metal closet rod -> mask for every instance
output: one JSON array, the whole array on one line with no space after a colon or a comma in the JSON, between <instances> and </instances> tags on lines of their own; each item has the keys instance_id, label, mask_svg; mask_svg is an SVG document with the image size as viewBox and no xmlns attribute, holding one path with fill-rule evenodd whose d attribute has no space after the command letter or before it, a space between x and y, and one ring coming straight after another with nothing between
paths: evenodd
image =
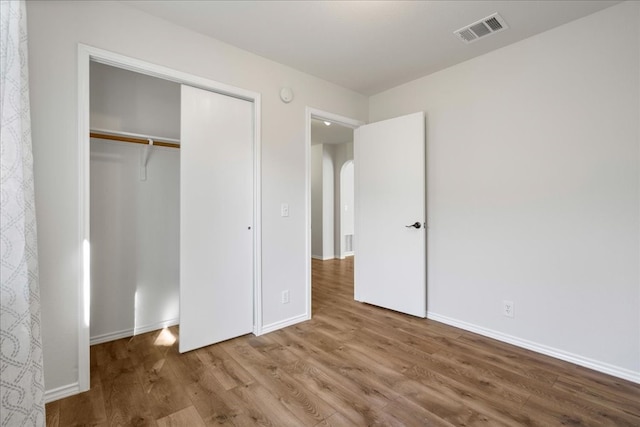
<instances>
[{"instance_id":1,"label":"metal closet rod","mask_svg":"<svg viewBox=\"0 0 640 427\"><path fill-rule=\"evenodd\" d=\"M167 142L159 141L154 138L137 138L129 136L120 135L113 133L104 133L96 130L94 131L90 131L90 137L95 138L118 141L132 143L147 145L150 145L149 139L153 140L153 146L159 146L179 149L180 145L176 143Z\"/></svg>"}]
</instances>

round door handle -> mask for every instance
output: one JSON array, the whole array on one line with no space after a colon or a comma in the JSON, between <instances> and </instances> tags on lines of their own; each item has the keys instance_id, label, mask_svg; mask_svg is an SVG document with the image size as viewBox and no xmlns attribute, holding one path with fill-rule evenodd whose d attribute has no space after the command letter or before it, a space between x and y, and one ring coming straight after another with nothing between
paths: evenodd
<instances>
[{"instance_id":1,"label":"round door handle","mask_svg":"<svg viewBox=\"0 0 640 427\"><path fill-rule=\"evenodd\" d=\"M414 222L416 223L409 225L404 226L408 228L413 228L420 229L421 227L421 223L419 222Z\"/></svg>"}]
</instances>

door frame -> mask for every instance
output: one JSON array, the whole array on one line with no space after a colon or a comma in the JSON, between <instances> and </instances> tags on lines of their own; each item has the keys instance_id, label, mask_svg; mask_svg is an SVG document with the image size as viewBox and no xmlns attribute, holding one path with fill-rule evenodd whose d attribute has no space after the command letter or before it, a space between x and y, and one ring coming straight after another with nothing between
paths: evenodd
<instances>
[{"instance_id":1,"label":"door frame","mask_svg":"<svg viewBox=\"0 0 640 427\"><path fill-rule=\"evenodd\" d=\"M311 120L316 119L330 122L354 129L365 124L365 122L307 106L305 109L305 253L305 278L306 300L306 307L307 319L311 319L312 315L312 293L311 270Z\"/></svg>"},{"instance_id":2,"label":"door frame","mask_svg":"<svg viewBox=\"0 0 640 427\"><path fill-rule=\"evenodd\" d=\"M90 262L90 83L90 62L92 61L119 68L249 101L253 103L254 124L253 133L253 221L253 333L259 336L262 332L261 232L261 98L259 93L247 90L112 52L78 43L78 154L78 193L79 198L78 263L77 287L78 291L78 392L88 391L90 387L90 297L91 285Z\"/></svg>"}]
</instances>

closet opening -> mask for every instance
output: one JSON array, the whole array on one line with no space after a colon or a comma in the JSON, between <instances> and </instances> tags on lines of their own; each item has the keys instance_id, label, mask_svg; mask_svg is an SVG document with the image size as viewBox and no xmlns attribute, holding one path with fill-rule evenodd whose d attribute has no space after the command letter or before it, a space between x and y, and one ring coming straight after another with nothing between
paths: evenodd
<instances>
[{"instance_id":1,"label":"closet opening","mask_svg":"<svg viewBox=\"0 0 640 427\"><path fill-rule=\"evenodd\" d=\"M90 388L90 345L158 330L156 345L167 346L178 340L180 353L248 333L261 334L261 263L260 94L164 67L80 44L78 48L78 123L80 208L78 266L78 393ZM218 206L234 197L238 209L228 216ZM234 262L229 262L219 248L237 244ZM237 270L242 272L242 285L238 286Z\"/></svg>"},{"instance_id":2,"label":"closet opening","mask_svg":"<svg viewBox=\"0 0 640 427\"><path fill-rule=\"evenodd\" d=\"M90 340L92 345L173 326L179 324L179 253L180 172L180 84L100 63L90 62L90 177L91 279Z\"/></svg>"}]
</instances>

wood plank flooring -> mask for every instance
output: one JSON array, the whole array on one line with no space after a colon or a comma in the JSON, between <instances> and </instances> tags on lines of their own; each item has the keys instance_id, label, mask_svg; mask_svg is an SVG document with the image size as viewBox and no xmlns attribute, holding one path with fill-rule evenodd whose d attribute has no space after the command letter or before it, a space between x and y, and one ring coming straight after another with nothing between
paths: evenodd
<instances>
[{"instance_id":1,"label":"wood plank flooring","mask_svg":"<svg viewBox=\"0 0 640 427\"><path fill-rule=\"evenodd\" d=\"M91 350L91 391L46 405L48 426L197 426L218 425L241 426L532 426L640 426L640 385L612 377L429 320L419 319L353 301L353 261L349 260L313 261L313 320L259 337L246 336L180 355L177 350L178 327L94 346Z\"/></svg>"}]
</instances>

